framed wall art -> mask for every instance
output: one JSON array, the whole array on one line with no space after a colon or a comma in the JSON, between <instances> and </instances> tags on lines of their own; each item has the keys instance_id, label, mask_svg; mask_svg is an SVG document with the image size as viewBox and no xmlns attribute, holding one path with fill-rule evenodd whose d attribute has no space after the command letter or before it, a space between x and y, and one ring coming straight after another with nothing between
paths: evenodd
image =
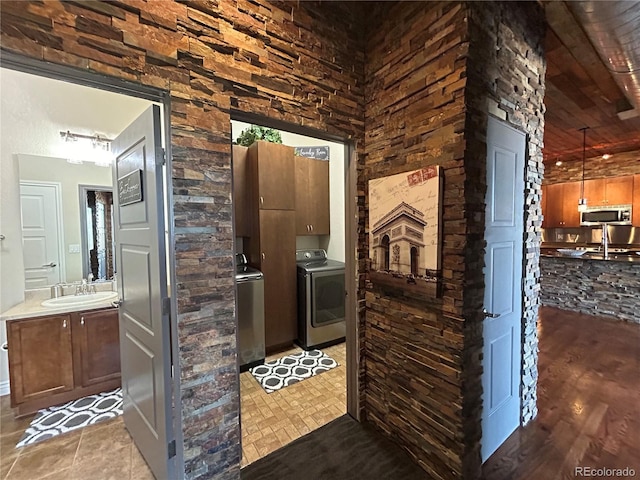
<instances>
[{"instance_id":1,"label":"framed wall art","mask_svg":"<svg viewBox=\"0 0 640 480\"><path fill-rule=\"evenodd\" d=\"M375 179L369 181L369 239L370 279L374 284L385 285L401 288L409 292L439 296L442 276L441 264L442 222L442 169L438 166L431 166L416 170Z\"/></svg>"}]
</instances>

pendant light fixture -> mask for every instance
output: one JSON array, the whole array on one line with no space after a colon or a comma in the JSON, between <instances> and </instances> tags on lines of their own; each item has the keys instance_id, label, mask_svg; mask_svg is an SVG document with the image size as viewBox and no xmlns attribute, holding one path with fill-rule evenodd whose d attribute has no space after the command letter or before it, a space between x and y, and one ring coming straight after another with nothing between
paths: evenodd
<instances>
[{"instance_id":1,"label":"pendant light fixture","mask_svg":"<svg viewBox=\"0 0 640 480\"><path fill-rule=\"evenodd\" d=\"M580 194L580 198L578 204L578 211L582 212L586 210L587 206L587 200L585 197L584 186L585 188L585 169L586 147L586 130L590 127L584 127L580 129L583 133L583 141L582 164L582 178Z\"/></svg>"}]
</instances>

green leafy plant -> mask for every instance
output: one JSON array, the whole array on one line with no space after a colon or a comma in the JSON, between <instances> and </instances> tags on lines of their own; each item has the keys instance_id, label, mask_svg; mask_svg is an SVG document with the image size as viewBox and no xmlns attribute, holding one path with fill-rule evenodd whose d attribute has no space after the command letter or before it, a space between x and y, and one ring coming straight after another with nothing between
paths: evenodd
<instances>
[{"instance_id":1,"label":"green leafy plant","mask_svg":"<svg viewBox=\"0 0 640 480\"><path fill-rule=\"evenodd\" d=\"M261 140L273 143L282 143L282 139L279 131L273 129L254 125L250 125L252 126L242 131L236 141L236 144L248 147L258 140Z\"/></svg>"}]
</instances>

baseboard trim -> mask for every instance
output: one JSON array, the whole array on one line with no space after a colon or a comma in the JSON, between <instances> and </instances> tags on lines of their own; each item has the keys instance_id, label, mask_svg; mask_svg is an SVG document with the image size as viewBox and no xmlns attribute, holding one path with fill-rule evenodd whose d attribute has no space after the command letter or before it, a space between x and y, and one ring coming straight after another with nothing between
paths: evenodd
<instances>
[{"instance_id":1,"label":"baseboard trim","mask_svg":"<svg viewBox=\"0 0 640 480\"><path fill-rule=\"evenodd\" d=\"M0 382L0 396L9 395L10 393L10 382L8 380Z\"/></svg>"}]
</instances>

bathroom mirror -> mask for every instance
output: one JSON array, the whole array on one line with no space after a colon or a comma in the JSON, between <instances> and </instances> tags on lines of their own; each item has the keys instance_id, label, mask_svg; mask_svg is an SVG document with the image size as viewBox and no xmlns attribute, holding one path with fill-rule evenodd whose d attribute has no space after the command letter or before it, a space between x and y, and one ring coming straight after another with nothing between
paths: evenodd
<instances>
[{"instance_id":1,"label":"bathroom mirror","mask_svg":"<svg viewBox=\"0 0 640 480\"><path fill-rule=\"evenodd\" d=\"M18 154L19 182L38 186L55 185L58 193L56 213L47 215L49 223L50 236L57 246L47 253L40 255L46 249L40 246L39 240L32 242L37 248L28 248L25 239L29 232L29 225L23 218L23 242L24 246L26 289L43 288L58 281L70 283L80 281L90 273L94 273L95 279L110 279L113 275L113 235L110 231L110 209L109 205L112 186L112 172L110 167L97 166L89 161L74 165L63 158ZM28 271L28 264L35 257L39 258L33 264L37 267L35 274ZM24 218L25 198L21 198L21 204ZM58 275L45 275L55 271ZM58 252L57 258L54 251Z\"/></svg>"},{"instance_id":2,"label":"bathroom mirror","mask_svg":"<svg viewBox=\"0 0 640 480\"><path fill-rule=\"evenodd\" d=\"M80 185L80 212L84 212L84 215L80 215L82 238L81 248L83 260L83 278L87 278L91 274L94 280L111 280L115 271L115 244L113 226L113 196L111 188L95 186Z\"/></svg>"}]
</instances>

